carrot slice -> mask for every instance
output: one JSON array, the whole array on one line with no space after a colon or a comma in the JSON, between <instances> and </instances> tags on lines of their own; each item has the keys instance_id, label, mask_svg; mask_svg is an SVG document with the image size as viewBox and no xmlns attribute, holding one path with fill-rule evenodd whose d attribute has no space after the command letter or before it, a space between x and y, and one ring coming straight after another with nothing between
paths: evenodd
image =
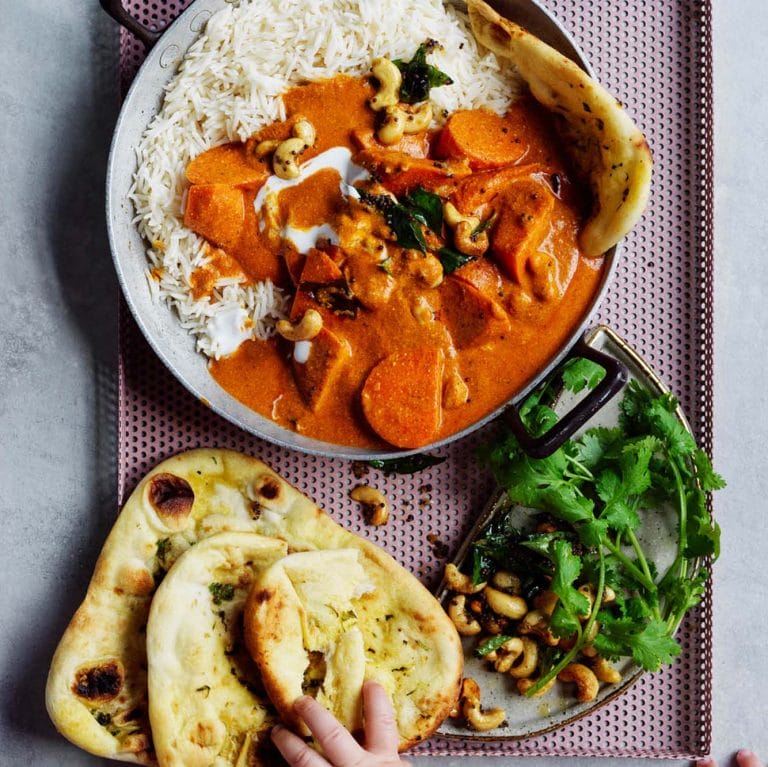
<instances>
[{"instance_id":1,"label":"carrot slice","mask_svg":"<svg viewBox=\"0 0 768 767\"><path fill-rule=\"evenodd\" d=\"M235 143L222 145L208 150L199 155L188 164L186 171L188 180L193 184L209 184L218 183L245 188L259 188L266 180L270 172L265 162L256 161L252 164L248 161L244 144Z\"/></svg>"},{"instance_id":2,"label":"carrot slice","mask_svg":"<svg viewBox=\"0 0 768 767\"><path fill-rule=\"evenodd\" d=\"M516 123L506 119L487 109L476 109L454 112L446 123L435 146L435 156L443 158L468 158L470 166L474 169L487 169L517 162L526 154L527 147L519 133Z\"/></svg>"},{"instance_id":3,"label":"carrot slice","mask_svg":"<svg viewBox=\"0 0 768 767\"><path fill-rule=\"evenodd\" d=\"M342 278L342 272L340 268L328 254L315 248L311 248L307 254L300 280L301 283L327 284L332 283Z\"/></svg>"},{"instance_id":4,"label":"carrot slice","mask_svg":"<svg viewBox=\"0 0 768 767\"><path fill-rule=\"evenodd\" d=\"M370 371L362 390L362 401L363 411L370 425L377 434L389 443L402 448L416 448L428 444L436 435L442 419L442 383L444 356L442 350L428 347L395 352L380 362Z\"/></svg>"},{"instance_id":5,"label":"carrot slice","mask_svg":"<svg viewBox=\"0 0 768 767\"><path fill-rule=\"evenodd\" d=\"M471 172L469 166L462 162L442 161L413 157L403 152L366 149L357 154L356 161L380 177L384 186L395 195L399 197L418 186L431 191L440 190L443 195L449 194L456 186L459 179L465 177Z\"/></svg>"},{"instance_id":6,"label":"carrot slice","mask_svg":"<svg viewBox=\"0 0 768 767\"><path fill-rule=\"evenodd\" d=\"M492 203L504 189L512 183L529 177L533 174L543 171L541 166L529 164L520 166L508 166L500 169L481 171L461 180L451 198L452 202L459 211L470 215L485 205Z\"/></svg>"},{"instance_id":7,"label":"carrot slice","mask_svg":"<svg viewBox=\"0 0 768 767\"><path fill-rule=\"evenodd\" d=\"M235 247L238 243L243 232L245 221L245 210L244 195L241 190L224 184L203 184L191 186L188 192L184 217L184 225L210 242L226 251Z\"/></svg>"},{"instance_id":8,"label":"carrot slice","mask_svg":"<svg viewBox=\"0 0 768 767\"><path fill-rule=\"evenodd\" d=\"M491 232L491 251L497 260L513 278L521 282L528 258L541 244L549 231L551 216L554 206L554 198L545 185L533 179L513 183L505 189L497 220Z\"/></svg>"},{"instance_id":9,"label":"carrot slice","mask_svg":"<svg viewBox=\"0 0 768 767\"><path fill-rule=\"evenodd\" d=\"M352 139L359 149L377 149L382 152L388 150L401 152L417 158L424 158L428 156L430 145L428 132L424 132L413 134L405 134L398 142L388 145L383 144L377 140L373 130L362 130L358 129L352 131Z\"/></svg>"},{"instance_id":10,"label":"carrot slice","mask_svg":"<svg viewBox=\"0 0 768 767\"><path fill-rule=\"evenodd\" d=\"M476 287L462 279L452 276L444 281L440 288L441 294L441 308L437 318L446 325L456 349L480 346L493 338L501 335L510 330L509 316L500 304L484 295Z\"/></svg>"},{"instance_id":11,"label":"carrot slice","mask_svg":"<svg viewBox=\"0 0 768 767\"><path fill-rule=\"evenodd\" d=\"M335 334L323 327L320 331L309 343L311 344L308 357L305 362L297 362L294 355L293 362L293 373L298 388L303 398L312 410L317 409L330 391L331 386L343 368L351 353L348 343L339 339Z\"/></svg>"}]
</instances>

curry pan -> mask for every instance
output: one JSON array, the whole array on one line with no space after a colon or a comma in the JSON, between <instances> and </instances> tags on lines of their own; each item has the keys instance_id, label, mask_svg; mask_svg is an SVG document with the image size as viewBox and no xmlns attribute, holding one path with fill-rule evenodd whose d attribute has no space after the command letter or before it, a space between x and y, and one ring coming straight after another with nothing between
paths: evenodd
<instances>
[{"instance_id":1,"label":"curry pan","mask_svg":"<svg viewBox=\"0 0 768 767\"><path fill-rule=\"evenodd\" d=\"M125 299L137 323L155 353L184 387L218 414L252 434L282 446L314 454L361 460L394 458L439 447L459 439L499 417L505 417L531 456L546 456L617 393L628 377L622 363L588 346L582 338L607 289L616 267L620 245L606 253L602 280L586 313L567 341L524 389L480 420L461 431L417 450L382 449L378 450L341 446L309 438L284 428L246 407L218 386L208 372L206 358L195 350L194 339L183 329L175 314L163 303L153 298L147 286L146 245L133 222L134 212L128 196L136 166L135 148L161 104L166 84L172 79L188 48L199 36L212 14L227 6L227 0L196 0L165 30L150 30L131 17L118 0L101 0L102 7L144 43L148 54L127 95L117 121L108 162L106 200L109 241L117 273ZM526 434L515 407L569 356L587 356L608 371L602 383L557 424L556 430L534 440ZM557 21L533 0L497 0L492 3L500 13L522 25L592 74L583 54Z\"/></svg>"}]
</instances>

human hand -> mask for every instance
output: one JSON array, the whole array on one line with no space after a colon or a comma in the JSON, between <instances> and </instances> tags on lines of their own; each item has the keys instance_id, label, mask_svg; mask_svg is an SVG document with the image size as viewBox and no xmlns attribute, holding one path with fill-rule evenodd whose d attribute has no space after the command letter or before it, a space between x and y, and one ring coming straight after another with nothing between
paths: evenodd
<instances>
[{"instance_id":1,"label":"human hand","mask_svg":"<svg viewBox=\"0 0 768 767\"><path fill-rule=\"evenodd\" d=\"M740 749L735 755L735 762L738 767L763 767L762 763L755 753L746 749ZM718 767L717 763L714 759L707 757L697 761L696 767Z\"/></svg>"},{"instance_id":2,"label":"human hand","mask_svg":"<svg viewBox=\"0 0 768 767\"><path fill-rule=\"evenodd\" d=\"M272 731L272 740L291 767L409 767L409 763L399 757L398 752L399 736L393 709L386 692L380 684L367 680L363 686L363 698L365 747L361 746L347 730L321 705L311 697L302 697L295 704L296 713L303 719L324 751L327 759L311 748L300 738L284 727L276 726Z\"/></svg>"}]
</instances>

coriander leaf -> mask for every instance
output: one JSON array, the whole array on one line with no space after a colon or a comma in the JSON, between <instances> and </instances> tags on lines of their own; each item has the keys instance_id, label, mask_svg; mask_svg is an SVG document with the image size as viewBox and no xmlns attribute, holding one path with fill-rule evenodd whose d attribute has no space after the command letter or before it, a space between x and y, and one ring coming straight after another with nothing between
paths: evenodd
<instances>
[{"instance_id":1,"label":"coriander leaf","mask_svg":"<svg viewBox=\"0 0 768 767\"><path fill-rule=\"evenodd\" d=\"M550 588L560 598L560 602L571 615L585 615L589 613L590 607L589 600L573 586L581 571L581 562L579 557L575 555L569 542L561 539L553 542L552 549L552 554L555 566L553 579Z\"/></svg>"},{"instance_id":2,"label":"coriander leaf","mask_svg":"<svg viewBox=\"0 0 768 767\"><path fill-rule=\"evenodd\" d=\"M698 488L693 488L687 497L688 514L686 529L686 547L683 555L689 559L701 556L708 556L719 557L720 549L720 528L712 519L708 511L704 492Z\"/></svg>"},{"instance_id":3,"label":"coriander leaf","mask_svg":"<svg viewBox=\"0 0 768 767\"><path fill-rule=\"evenodd\" d=\"M441 198L437 195L418 186L402 199L402 204L409 209L411 213L438 235L442 234L443 218L443 204Z\"/></svg>"},{"instance_id":4,"label":"coriander leaf","mask_svg":"<svg viewBox=\"0 0 768 767\"><path fill-rule=\"evenodd\" d=\"M697 477L704 491L712 491L722 489L726 486L725 480L718 474L714 471L709 458L705 452L701 449L697 448L693 455L694 463L696 467Z\"/></svg>"},{"instance_id":5,"label":"coriander leaf","mask_svg":"<svg viewBox=\"0 0 768 767\"><path fill-rule=\"evenodd\" d=\"M605 519L600 518L591 520L579 525L577 529L580 542L585 546L589 548L597 548L605 543L607 535L609 522Z\"/></svg>"},{"instance_id":6,"label":"coriander leaf","mask_svg":"<svg viewBox=\"0 0 768 767\"><path fill-rule=\"evenodd\" d=\"M631 636L630 646L632 651L632 657L640 666L649 671L657 671L662 665L672 663L673 659L681 654L680 646L673 637L669 635L665 623L651 619L641 632Z\"/></svg>"},{"instance_id":7,"label":"coriander leaf","mask_svg":"<svg viewBox=\"0 0 768 767\"><path fill-rule=\"evenodd\" d=\"M573 448L569 453L576 461L586 468L591 470L601 462L610 448L623 438L620 429L594 428L588 431L579 439L572 443Z\"/></svg>"},{"instance_id":8,"label":"coriander leaf","mask_svg":"<svg viewBox=\"0 0 768 767\"><path fill-rule=\"evenodd\" d=\"M668 450L674 456L687 456L693 454L697 448L692 436L682 424L675 413L672 405L676 406L677 402L666 397L661 397L654 401L648 409L648 418L653 425L656 433L666 444Z\"/></svg>"},{"instance_id":9,"label":"coriander leaf","mask_svg":"<svg viewBox=\"0 0 768 767\"><path fill-rule=\"evenodd\" d=\"M570 637L577 633L580 627L580 622L577 617L567 610L562 603L558 603L550 619L549 627L553 635L561 638Z\"/></svg>"},{"instance_id":10,"label":"coriander leaf","mask_svg":"<svg viewBox=\"0 0 768 767\"><path fill-rule=\"evenodd\" d=\"M430 88L453 84L453 80L449 76L432 65L426 62L426 56L439 45L436 40L429 39L419 47L410 62L405 62L401 60L394 60L393 63L400 69L402 76L402 83L400 89L400 100L406 103L413 104L428 100Z\"/></svg>"},{"instance_id":11,"label":"coriander leaf","mask_svg":"<svg viewBox=\"0 0 768 767\"><path fill-rule=\"evenodd\" d=\"M441 247L436 251L443 267L444 274L450 274L471 261L475 260L474 257L468 256L450 247Z\"/></svg>"},{"instance_id":12,"label":"coriander leaf","mask_svg":"<svg viewBox=\"0 0 768 767\"><path fill-rule=\"evenodd\" d=\"M480 644L475 650L476 655L482 657L498 649L506 642L513 638L512 636L501 634L492 637Z\"/></svg>"},{"instance_id":13,"label":"coriander leaf","mask_svg":"<svg viewBox=\"0 0 768 767\"><path fill-rule=\"evenodd\" d=\"M619 461L622 472L622 480L623 492L628 496L641 494L651 486L651 477L649 469L650 461L659 445L657 440L652 435L634 440L623 447Z\"/></svg>"},{"instance_id":14,"label":"coriander leaf","mask_svg":"<svg viewBox=\"0 0 768 767\"><path fill-rule=\"evenodd\" d=\"M565 388L574 393L578 393L587 388L591 390L595 388L605 376L605 369L590 360L584 358L579 357L568 360L564 365L562 371L562 378Z\"/></svg>"},{"instance_id":15,"label":"coriander leaf","mask_svg":"<svg viewBox=\"0 0 768 767\"><path fill-rule=\"evenodd\" d=\"M663 582L659 585L663 592L672 617L672 628L683 615L691 608L699 604L706 590L706 583L709 574L707 570L702 568L696 574L693 578L688 579L670 578L668 582Z\"/></svg>"}]
</instances>

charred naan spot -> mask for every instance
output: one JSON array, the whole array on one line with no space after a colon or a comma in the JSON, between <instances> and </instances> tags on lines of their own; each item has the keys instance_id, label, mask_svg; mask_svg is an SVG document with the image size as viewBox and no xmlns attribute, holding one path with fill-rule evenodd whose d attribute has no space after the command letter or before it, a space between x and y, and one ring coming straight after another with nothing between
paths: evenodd
<instances>
[{"instance_id":1,"label":"charred naan spot","mask_svg":"<svg viewBox=\"0 0 768 767\"><path fill-rule=\"evenodd\" d=\"M122 688L124 679L124 670L121 663L116 660L109 660L98 665L81 669L77 672L71 689L77 696L93 702L102 702L111 700L117 696Z\"/></svg>"},{"instance_id":2,"label":"charred naan spot","mask_svg":"<svg viewBox=\"0 0 768 767\"><path fill-rule=\"evenodd\" d=\"M191 512L194 501L194 493L191 486L185 479L169 473L162 473L156 475L150 480L148 494L149 501L159 516L166 520L181 521L188 516Z\"/></svg>"},{"instance_id":3,"label":"charred naan spot","mask_svg":"<svg viewBox=\"0 0 768 767\"><path fill-rule=\"evenodd\" d=\"M257 494L268 500L273 500L279 497L281 488L279 481L272 477L265 477L259 485L257 485L255 489Z\"/></svg>"},{"instance_id":4,"label":"charred naan spot","mask_svg":"<svg viewBox=\"0 0 768 767\"><path fill-rule=\"evenodd\" d=\"M263 589L254 594L253 598L256 604L261 604L269 600L271 593L268 589Z\"/></svg>"},{"instance_id":5,"label":"charred naan spot","mask_svg":"<svg viewBox=\"0 0 768 767\"><path fill-rule=\"evenodd\" d=\"M262 505L257 501L252 501L250 505L250 514L252 519L257 520L261 517L263 510Z\"/></svg>"}]
</instances>

